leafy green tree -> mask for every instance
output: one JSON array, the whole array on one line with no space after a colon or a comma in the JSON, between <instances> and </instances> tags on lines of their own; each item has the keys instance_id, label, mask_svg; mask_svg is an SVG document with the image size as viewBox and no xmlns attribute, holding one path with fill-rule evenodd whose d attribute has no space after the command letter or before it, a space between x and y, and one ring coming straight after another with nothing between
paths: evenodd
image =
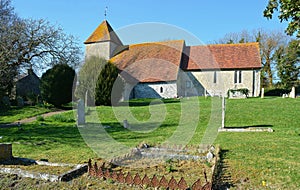
<instances>
[{"instance_id":1,"label":"leafy green tree","mask_svg":"<svg viewBox=\"0 0 300 190\"><path fill-rule=\"evenodd\" d=\"M85 100L87 105L90 106L94 106L95 104L95 90L97 81L102 68L107 62L104 58L100 58L95 56L91 56L93 57L88 58L84 64L81 68L78 75L78 85L77 85L75 93L77 98L80 98Z\"/></svg>"},{"instance_id":2,"label":"leafy green tree","mask_svg":"<svg viewBox=\"0 0 300 190\"><path fill-rule=\"evenodd\" d=\"M274 10L278 11L279 8L279 13L278 17L280 20L280 22L284 21L284 20L289 22L286 32L288 35L292 35L297 32L297 37L300 37L300 1L298 0L269 0L268 4L266 8L263 13L266 18L271 19L274 13Z\"/></svg>"},{"instance_id":3,"label":"leafy green tree","mask_svg":"<svg viewBox=\"0 0 300 190\"><path fill-rule=\"evenodd\" d=\"M48 70L42 75L41 80L41 84L40 86L42 98L47 102L57 107L61 107L64 104L68 103L72 101L73 83L75 75L75 70L66 64L58 64L53 67L53 68Z\"/></svg>"},{"instance_id":4,"label":"leafy green tree","mask_svg":"<svg viewBox=\"0 0 300 190\"><path fill-rule=\"evenodd\" d=\"M288 46L286 47L281 46L276 52L277 65L278 75L281 81L281 86L282 84L285 89L290 89L293 87L292 86L296 85L296 81L298 80L300 72L300 51L299 47L300 43L300 40L294 40L290 41Z\"/></svg>"},{"instance_id":5,"label":"leafy green tree","mask_svg":"<svg viewBox=\"0 0 300 190\"><path fill-rule=\"evenodd\" d=\"M96 101L96 105L116 105L121 98L124 87L124 85L123 81L118 75L119 72L117 67L112 63L108 62L109 63L105 64L99 75L96 86L96 95L95 99Z\"/></svg>"}]
</instances>

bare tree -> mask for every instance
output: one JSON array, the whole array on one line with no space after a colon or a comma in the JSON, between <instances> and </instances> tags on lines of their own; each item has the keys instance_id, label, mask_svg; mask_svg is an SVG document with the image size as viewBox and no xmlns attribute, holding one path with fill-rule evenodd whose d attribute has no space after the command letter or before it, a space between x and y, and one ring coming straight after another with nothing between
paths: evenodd
<instances>
[{"instance_id":1,"label":"bare tree","mask_svg":"<svg viewBox=\"0 0 300 190\"><path fill-rule=\"evenodd\" d=\"M13 63L22 67L34 67L37 69L44 69L59 63L67 64L75 68L79 65L81 57L81 51L77 41L75 37L71 35L66 35L61 28L56 27L52 25L47 21L41 19L39 20L23 20L23 22L19 24L18 30L15 31L20 33L19 37L17 41L13 44L16 48L16 58Z\"/></svg>"},{"instance_id":2,"label":"bare tree","mask_svg":"<svg viewBox=\"0 0 300 190\"><path fill-rule=\"evenodd\" d=\"M227 34L222 38L214 42L217 44L222 43L222 44L229 43L235 43L258 42L260 45L260 51L262 62L262 84L264 86L272 86L273 84L274 72L276 72L276 61L273 55L280 46L287 46L288 42L290 38L285 34L281 31L267 31L262 29L258 29L251 32L244 30L238 33L231 33Z\"/></svg>"},{"instance_id":3,"label":"bare tree","mask_svg":"<svg viewBox=\"0 0 300 190\"><path fill-rule=\"evenodd\" d=\"M0 90L5 88L0 95L0 99L2 94L9 94L10 89L14 79L19 72L23 72L25 69L32 68L36 70L44 70L56 64L67 64L75 69L78 67L83 56L78 40L74 36L65 34L61 28L51 24L47 21L42 19L35 20L29 19L21 19L16 15L12 6L11 5L11 0L0 0L0 82L1 86Z\"/></svg>"},{"instance_id":4,"label":"bare tree","mask_svg":"<svg viewBox=\"0 0 300 190\"><path fill-rule=\"evenodd\" d=\"M20 20L14 12L12 6L10 6L10 0L0 0L0 105L1 103L2 97L5 96L9 95L13 86L14 77L16 76L18 68L14 65L9 63L14 58L13 54L14 50L13 42L16 41L16 40L18 36L13 32L15 27L17 26L20 21Z\"/></svg>"}]
</instances>

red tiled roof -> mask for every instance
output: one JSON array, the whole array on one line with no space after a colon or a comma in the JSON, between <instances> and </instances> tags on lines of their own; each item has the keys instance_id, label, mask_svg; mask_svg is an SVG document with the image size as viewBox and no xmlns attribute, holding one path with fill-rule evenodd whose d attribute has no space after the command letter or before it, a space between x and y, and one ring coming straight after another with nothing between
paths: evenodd
<instances>
[{"instance_id":1,"label":"red tiled roof","mask_svg":"<svg viewBox=\"0 0 300 190\"><path fill-rule=\"evenodd\" d=\"M93 43L97 42L106 41L112 41L118 44L122 44L121 40L118 37L115 33L111 26L110 25L105 19L96 29L91 35L84 43L85 44Z\"/></svg>"},{"instance_id":2,"label":"red tiled roof","mask_svg":"<svg viewBox=\"0 0 300 190\"><path fill-rule=\"evenodd\" d=\"M111 62L115 63L118 68L123 71L123 76L127 79L131 77L131 81L140 82L151 82L168 81L172 81L177 80L177 75L179 67L180 67L181 57L184 45L184 40L175 40L177 41L156 42L150 43L146 43L130 45L128 49L124 51L110 59Z\"/></svg>"},{"instance_id":3,"label":"red tiled roof","mask_svg":"<svg viewBox=\"0 0 300 190\"><path fill-rule=\"evenodd\" d=\"M244 69L261 68L261 61L259 47L259 43L243 43L239 44L221 44L202 46L194 46L186 47L184 51L185 55L185 59L186 63L183 63L182 69L186 70L221 69Z\"/></svg>"}]
</instances>

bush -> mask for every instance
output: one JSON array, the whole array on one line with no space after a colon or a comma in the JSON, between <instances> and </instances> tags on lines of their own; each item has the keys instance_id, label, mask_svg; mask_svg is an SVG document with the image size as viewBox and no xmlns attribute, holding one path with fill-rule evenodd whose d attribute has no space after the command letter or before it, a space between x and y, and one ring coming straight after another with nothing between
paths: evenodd
<instances>
[{"instance_id":1,"label":"bush","mask_svg":"<svg viewBox=\"0 0 300 190\"><path fill-rule=\"evenodd\" d=\"M64 104L68 103L72 101L72 95L73 83L75 75L75 70L70 67L66 64L57 64L59 65L55 65L52 69L47 70L42 76L41 81L41 86L40 86L42 98L47 102L54 105L56 107L60 107Z\"/></svg>"},{"instance_id":2,"label":"bush","mask_svg":"<svg viewBox=\"0 0 300 190\"><path fill-rule=\"evenodd\" d=\"M287 94L291 91L286 89L280 88L276 88L274 89L266 89L264 95L267 96L282 96L283 94Z\"/></svg>"},{"instance_id":3,"label":"bush","mask_svg":"<svg viewBox=\"0 0 300 190\"><path fill-rule=\"evenodd\" d=\"M36 120L39 121L45 121L44 117L40 115L36 117Z\"/></svg>"},{"instance_id":4,"label":"bush","mask_svg":"<svg viewBox=\"0 0 300 190\"><path fill-rule=\"evenodd\" d=\"M78 74L78 85L76 88L75 94L77 98L80 98L88 102L85 103L89 106L95 106L95 90L97 81L102 68L108 62L103 58L101 58L92 56L86 60L84 64L81 68Z\"/></svg>"},{"instance_id":5,"label":"bush","mask_svg":"<svg viewBox=\"0 0 300 190\"><path fill-rule=\"evenodd\" d=\"M108 62L101 71L97 81L96 88L96 96L95 94L96 105L107 105L105 106L113 105L117 104L120 99L121 99L123 90L124 88L124 84L122 80L118 75L118 68L113 64L109 62Z\"/></svg>"},{"instance_id":6,"label":"bush","mask_svg":"<svg viewBox=\"0 0 300 190\"><path fill-rule=\"evenodd\" d=\"M230 95L230 93L235 94L236 92L240 92L240 93L245 95L247 98L249 94L249 89L245 88L240 88L242 89L229 89L227 93L228 98Z\"/></svg>"}]
</instances>

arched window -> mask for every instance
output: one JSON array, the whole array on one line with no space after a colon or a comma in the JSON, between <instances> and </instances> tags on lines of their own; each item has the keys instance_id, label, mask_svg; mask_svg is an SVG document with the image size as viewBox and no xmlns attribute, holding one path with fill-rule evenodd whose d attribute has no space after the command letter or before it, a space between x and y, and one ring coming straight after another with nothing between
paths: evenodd
<instances>
[{"instance_id":1,"label":"arched window","mask_svg":"<svg viewBox=\"0 0 300 190\"><path fill-rule=\"evenodd\" d=\"M163 93L163 87L160 87L160 93Z\"/></svg>"}]
</instances>

